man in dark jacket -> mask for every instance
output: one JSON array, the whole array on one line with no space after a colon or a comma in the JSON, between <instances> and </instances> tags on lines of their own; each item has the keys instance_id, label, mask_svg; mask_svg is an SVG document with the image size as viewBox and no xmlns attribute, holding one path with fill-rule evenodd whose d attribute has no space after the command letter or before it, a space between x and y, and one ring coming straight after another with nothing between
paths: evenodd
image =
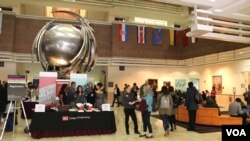
<instances>
[{"instance_id":1,"label":"man in dark jacket","mask_svg":"<svg viewBox=\"0 0 250 141\"><path fill-rule=\"evenodd\" d=\"M1 83L0 85L0 120L1 122L1 118L4 112L5 112L7 101L7 91L3 85Z\"/></svg>"},{"instance_id":2,"label":"man in dark jacket","mask_svg":"<svg viewBox=\"0 0 250 141\"><path fill-rule=\"evenodd\" d=\"M116 85L115 83L114 94L112 106L113 108L115 101L116 99L117 101L117 105L118 103L117 107L119 107L120 103L119 99L120 95L120 90L117 83Z\"/></svg>"},{"instance_id":3,"label":"man in dark jacket","mask_svg":"<svg viewBox=\"0 0 250 141\"><path fill-rule=\"evenodd\" d=\"M197 89L193 86L193 82L189 82L188 85L187 91L186 93L186 97L185 104L187 108L189 116L189 121L187 129L189 131L193 131L195 130L196 114L198 108L198 104L195 99L197 93L198 93Z\"/></svg>"},{"instance_id":4,"label":"man in dark jacket","mask_svg":"<svg viewBox=\"0 0 250 141\"><path fill-rule=\"evenodd\" d=\"M131 91L131 89L129 85L126 88L125 86L125 91L123 95L122 96L122 103L124 107L125 119L126 134L129 135L129 115L132 119L134 124L134 131L136 134L140 134L138 130L138 126L137 119L135 112L135 108L134 106L136 102L136 101L134 97L134 95Z\"/></svg>"}]
</instances>

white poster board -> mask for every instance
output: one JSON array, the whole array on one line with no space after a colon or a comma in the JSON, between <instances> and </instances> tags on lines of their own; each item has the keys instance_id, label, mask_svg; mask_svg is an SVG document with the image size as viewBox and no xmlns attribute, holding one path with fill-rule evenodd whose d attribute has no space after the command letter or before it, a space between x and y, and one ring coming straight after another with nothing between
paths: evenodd
<instances>
[{"instance_id":1,"label":"white poster board","mask_svg":"<svg viewBox=\"0 0 250 141\"><path fill-rule=\"evenodd\" d=\"M70 82L76 82L76 86L80 85L83 86L87 84L87 74L81 74L75 73L71 73L70 76Z\"/></svg>"}]
</instances>

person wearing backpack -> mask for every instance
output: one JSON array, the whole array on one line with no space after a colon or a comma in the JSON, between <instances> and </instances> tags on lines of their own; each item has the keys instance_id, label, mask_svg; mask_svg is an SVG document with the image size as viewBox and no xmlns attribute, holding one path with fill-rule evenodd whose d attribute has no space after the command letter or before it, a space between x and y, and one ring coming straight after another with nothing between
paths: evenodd
<instances>
[{"instance_id":1,"label":"person wearing backpack","mask_svg":"<svg viewBox=\"0 0 250 141\"><path fill-rule=\"evenodd\" d=\"M173 102L173 106L172 113L170 117L170 127L171 127L170 131L172 131L176 130L176 116L177 110L179 103L179 98L175 92L174 93L174 89L175 88L171 87L169 89L170 94L172 97Z\"/></svg>"},{"instance_id":2,"label":"person wearing backpack","mask_svg":"<svg viewBox=\"0 0 250 141\"><path fill-rule=\"evenodd\" d=\"M170 117L172 113L172 109L173 105L172 97L169 92L167 87L165 86L163 86L162 91L162 93L158 95L157 99L156 108L158 111L159 109L159 114L163 122L163 127L165 131L165 132L164 136L168 136L169 134L169 123Z\"/></svg>"},{"instance_id":3,"label":"person wearing backpack","mask_svg":"<svg viewBox=\"0 0 250 141\"><path fill-rule=\"evenodd\" d=\"M143 132L138 136L141 137L151 138L153 137L152 132L152 127L150 121L150 117L152 110L153 96L152 98L153 92L150 86L151 85L146 85L145 88L144 96L141 100L141 102L139 108L139 109L141 112L143 124ZM147 135L147 128L149 132Z\"/></svg>"},{"instance_id":4,"label":"person wearing backpack","mask_svg":"<svg viewBox=\"0 0 250 141\"><path fill-rule=\"evenodd\" d=\"M196 94L198 93L197 89L193 86L193 82L189 82L188 85L188 87L186 93L186 97L185 104L187 108L189 117L189 120L187 130L190 131L195 131L196 114L198 108L198 104L196 98Z\"/></svg>"}]
</instances>

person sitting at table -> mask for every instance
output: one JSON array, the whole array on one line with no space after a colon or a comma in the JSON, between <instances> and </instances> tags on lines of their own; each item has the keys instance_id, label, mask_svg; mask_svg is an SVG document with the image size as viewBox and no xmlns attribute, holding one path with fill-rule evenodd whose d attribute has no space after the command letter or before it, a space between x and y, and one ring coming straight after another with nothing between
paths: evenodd
<instances>
[{"instance_id":1,"label":"person sitting at table","mask_svg":"<svg viewBox=\"0 0 250 141\"><path fill-rule=\"evenodd\" d=\"M96 95L95 102L95 106L94 107L101 109L102 104L105 104L106 102L105 92L103 86L103 84L99 82L100 83L97 83L95 91L95 97Z\"/></svg>"},{"instance_id":2,"label":"person sitting at table","mask_svg":"<svg viewBox=\"0 0 250 141\"><path fill-rule=\"evenodd\" d=\"M60 100L59 104L60 102L60 105L64 105L62 106L67 105L69 104L68 101L68 93L67 95L68 88L68 84L63 84L59 93Z\"/></svg>"},{"instance_id":3,"label":"person sitting at table","mask_svg":"<svg viewBox=\"0 0 250 141\"><path fill-rule=\"evenodd\" d=\"M78 85L77 87L76 96L76 102L74 103L86 103L87 101L86 102L86 97L83 91L83 90L82 86Z\"/></svg>"},{"instance_id":4,"label":"person sitting at table","mask_svg":"<svg viewBox=\"0 0 250 141\"><path fill-rule=\"evenodd\" d=\"M229 115L232 117L242 117L242 124L244 125L246 124L247 114L244 113L241 106L241 100L240 98L236 98L235 102L231 103L229 106Z\"/></svg>"}]
</instances>

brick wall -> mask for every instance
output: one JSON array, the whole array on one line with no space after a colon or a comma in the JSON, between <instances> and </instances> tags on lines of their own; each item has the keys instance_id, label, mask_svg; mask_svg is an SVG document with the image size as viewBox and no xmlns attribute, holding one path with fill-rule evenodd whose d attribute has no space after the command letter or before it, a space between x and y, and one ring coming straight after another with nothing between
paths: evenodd
<instances>
[{"instance_id":1,"label":"brick wall","mask_svg":"<svg viewBox=\"0 0 250 141\"><path fill-rule=\"evenodd\" d=\"M152 40L152 27L146 27L146 44L137 44L137 27L133 25L129 25L129 40L126 42L121 42L117 40L117 33L118 31L117 24L107 25L95 24L91 24L91 25L95 31L94 33L96 38L98 47L97 46L98 51L97 52L98 56L107 57L127 57L144 58L167 59L185 59L189 58L194 57L226 51L237 49L250 46L246 44L235 43L220 41L204 39L198 39L198 43L191 43L191 38L189 38L189 42L188 47L182 47L183 33L184 32L180 32L177 40L180 46L176 47L170 46L169 39L169 29L163 29L163 41L162 45L153 45ZM15 15L4 15L3 18L2 34L0 36L0 51L7 51L19 53L32 53L32 44L35 37L38 32L45 24L46 20L33 19L25 18L15 17Z\"/></svg>"}]
</instances>

